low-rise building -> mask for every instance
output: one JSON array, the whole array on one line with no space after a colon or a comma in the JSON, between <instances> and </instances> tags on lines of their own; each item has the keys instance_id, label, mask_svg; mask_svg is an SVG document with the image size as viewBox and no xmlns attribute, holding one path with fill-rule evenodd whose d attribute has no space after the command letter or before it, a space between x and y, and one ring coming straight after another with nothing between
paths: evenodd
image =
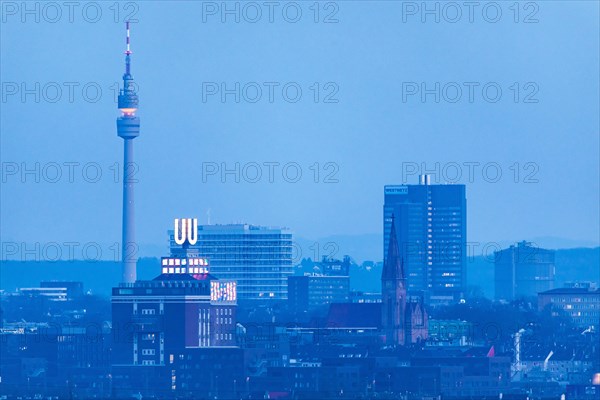
<instances>
[{"instance_id":1,"label":"low-rise building","mask_svg":"<svg viewBox=\"0 0 600 400\"><path fill-rule=\"evenodd\" d=\"M139 280L132 284L124 283L113 289L112 303L113 325L113 355L112 362L113 390L116 396L130 397L139 393L144 396L152 396L158 393L165 397L194 395L230 397L237 396L236 385L243 380L243 351L236 345L236 310L237 300L236 285L234 281L220 280L209 274L208 259L198 257L194 251L162 259L160 268L161 274L149 281Z\"/></svg>"},{"instance_id":2,"label":"low-rise building","mask_svg":"<svg viewBox=\"0 0 600 400\"><path fill-rule=\"evenodd\" d=\"M301 276L292 276L288 277L288 297L290 309L296 312L302 312L306 310L312 310L320 308L324 308L333 303L345 303L349 301L349 276L334 276L312 274Z\"/></svg>"},{"instance_id":3,"label":"low-rise building","mask_svg":"<svg viewBox=\"0 0 600 400\"><path fill-rule=\"evenodd\" d=\"M542 292L538 294L538 307L540 311L550 306L553 314L557 315L561 311L570 316L575 324L583 327L594 326L597 328L600 326L600 290L592 286L589 287L570 287L554 289Z\"/></svg>"}]
</instances>

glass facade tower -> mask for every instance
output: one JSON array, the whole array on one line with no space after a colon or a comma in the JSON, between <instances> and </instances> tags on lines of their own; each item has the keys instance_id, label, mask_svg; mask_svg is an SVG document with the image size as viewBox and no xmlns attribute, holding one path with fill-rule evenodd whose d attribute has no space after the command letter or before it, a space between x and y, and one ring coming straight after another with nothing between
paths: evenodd
<instances>
[{"instance_id":1,"label":"glass facade tower","mask_svg":"<svg viewBox=\"0 0 600 400\"><path fill-rule=\"evenodd\" d=\"M396 220L396 233L407 276L408 294L423 296L428 303L448 303L462 298L466 285L466 187L459 184L431 185L425 176L419 185L385 185L384 190L383 230L384 234L384 258L387 253L392 219L393 214Z\"/></svg>"},{"instance_id":2,"label":"glass facade tower","mask_svg":"<svg viewBox=\"0 0 600 400\"><path fill-rule=\"evenodd\" d=\"M292 232L284 228L273 228L243 224L233 224L229 225L198 225L198 231L197 242L186 250L174 242L174 231L169 231L171 254L176 257L180 251L196 251L200 256L209 258L210 263L210 273L220 279L237 280L238 299L240 302L253 300L270 301L287 299L287 277L293 274L292 257Z\"/></svg>"}]
</instances>

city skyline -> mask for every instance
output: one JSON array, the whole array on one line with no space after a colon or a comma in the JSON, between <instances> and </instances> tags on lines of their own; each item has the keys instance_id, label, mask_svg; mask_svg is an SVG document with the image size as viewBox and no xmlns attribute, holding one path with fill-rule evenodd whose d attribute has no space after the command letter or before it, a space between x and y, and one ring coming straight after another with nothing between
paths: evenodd
<instances>
[{"instance_id":1,"label":"city skyline","mask_svg":"<svg viewBox=\"0 0 600 400\"><path fill-rule=\"evenodd\" d=\"M457 166L469 191L469 241L494 242L558 238L569 247L598 245L598 172L597 137L596 58L584 65L580 62L597 44L596 36L583 34L593 28L596 5L577 3L568 10L581 32L552 3L541 6L537 24L513 23L511 10L504 10L507 17L495 25L482 21L452 25L433 22L418 36L423 23L409 15L395 29L383 24L373 33L387 39L376 45L361 35L368 28L357 19L359 13L387 21L386 8L344 3L339 6L336 23L316 23L304 20L295 25L279 19L272 24L224 23L198 7L198 16L207 20L196 28L185 14L172 30L153 32L159 10L152 4L141 5L135 26L136 76L144 100L141 115L150 133L137 144L139 167L137 228L140 246L162 246L164 229L176 215L188 215L223 224L241 221L258 225L291 227L299 237L316 240L330 236L380 234L381 187L389 184L416 183L418 173L438 168L437 184L456 176ZM28 24L7 14L3 29L3 88L2 147L3 169L3 240L18 242L120 242L114 227L118 217L115 200L122 184L113 174L122 166L106 116L115 115L114 83L123 66L114 56L122 39L122 25L113 23L108 10L96 25L84 21ZM498 48L496 56L524 59L532 52L523 36L530 32L550 35L556 44L551 55L540 52L517 70L500 70L485 59L470 67L462 59L474 49L457 45L475 32L486 33ZM437 104L434 93L421 102L413 83L425 82L428 90L438 82L459 82L465 94L468 82L496 82L505 90L504 100L494 104L485 100L450 102L448 91ZM296 83L304 90L304 100L294 103L283 100L251 102L247 91L236 104L235 93L220 99L221 82L229 88L257 81L267 96L265 82ZM67 53L59 65L43 47L49 39L58 39L73 49L95 48L90 57L82 57L79 50ZM524 85L534 79L539 87L537 103L514 103L512 83ZM87 101L77 89L71 103L64 82L92 83ZM283 45L284 39L323 62L308 65ZM252 45L252 40L276 27L284 36L266 42L260 49ZM328 35L328 41L319 47L311 46L300 34L312 32ZM362 69L372 75L374 66L382 75L368 86L354 74ZM454 28L445 46L432 45L431 39L449 26ZM445 60L444 70L429 64L425 73L417 71L432 55ZM402 31L419 39L413 45L390 40ZM49 82L57 82L63 89L61 98L52 104ZM239 184L232 173L221 178L223 168L233 168L240 163ZM47 231L26 229L34 223L53 226L52 237ZM322 102L336 87L324 85L332 82L337 85L336 103ZM567 83L558 71L576 70L581 71ZM38 117L49 121L43 130L28 123ZM21 82L28 91L40 83L39 96L21 93ZM337 71L335 66L340 59L350 62L350 70ZM374 57L373 68L359 61L362 53ZM231 44L238 51L224 52L225 44L238 35L244 36ZM180 63L167 66L164 54L175 54ZM97 102L89 101L97 84L103 92ZM46 127L61 126L61 135L48 135ZM26 211L17 201L24 197L33 203ZM57 183L51 182L56 164L62 174ZM269 169L277 163L274 183L268 181ZM67 163L77 163L72 184ZM172 196L184 186L193 196ZM422 112L449 121L444 127ZM315 87L309 88L317 81L321 100L314 102ZM568 131L576 140L566 145L562 139ZM386 5L402 19L402 7ZM294 184L293 172L300 168L303 177ZM93 184L93 174L99 168L103 178ZM557 162L562 152L569 153L569 162ZM367 101L373 103L368 114L360 114ZM178 14L176 5L159 18ZM406 57L408 51L421 56L418 62ZM541 65L554 65L555 70L540 72ZM257 163L262 177L253 184ZM75 115L78 122L63 127L61 120L73 121ZM393 48L389 62L380 56ZM16 35L27 45L15 47ZM349 198L341 208L334 199ZM378 85L384 82L392 84L383 92ZM579 47L562 47L575 39ZM287 176L280 175L283 166L290 166ZM17 67L8 59L27 61ZM498 167L503 176L494 183ZM20 137L30 137L26 148ZM518 213L507 205L519 204ZM164 118L185 113L185 118ZM40 171L22 175L25 169ZM63 70L63 61L73 67ZM310 113L314 123L303 118Z\"/></svg>"},{"instance_id":2,"label":"city skyline","mask_svg":"<svg viewBox=\"0 0 600 400\"><path fill-rule=\"evenodd\" d=\"M600 44L599 3L561 7L559 2L341 1L306 2L1 2L2 76L0 326L0 400L51 398L279 399L522 400L600 400L600 197L599 76ZM116 70L112 60L124 50L125 65Z\"/></svg>"}]
</instances>

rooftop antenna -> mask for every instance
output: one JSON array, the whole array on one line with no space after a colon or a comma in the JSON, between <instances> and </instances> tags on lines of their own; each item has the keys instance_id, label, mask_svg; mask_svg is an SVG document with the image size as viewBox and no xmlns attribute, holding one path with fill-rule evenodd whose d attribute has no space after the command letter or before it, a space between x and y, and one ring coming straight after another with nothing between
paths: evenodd
<instances>
[{"instance_id":1,"label":"rooftop antenna","mask_svg":"<svg viewBox=\"0 0 600 400\"><path fill-rule=\"evenodd\" d=\"M126 40L127 48L125 54L130 54L132 53L130 49L130 21L126 21L126 33L127 31Z\"/></svg>"},{"instance_id":2,"label":"rooftop antenna","mask_svg":"<svg viewBox=\"0 0 600 400\"><path fill-rule=\"evenodd\" d=\"M130 49L130 22L126 20L126 50L124 54L126 54L126 70L125 74L130 76L130 54L131 56L132 52Z\"/></svg>"}]
</instances>

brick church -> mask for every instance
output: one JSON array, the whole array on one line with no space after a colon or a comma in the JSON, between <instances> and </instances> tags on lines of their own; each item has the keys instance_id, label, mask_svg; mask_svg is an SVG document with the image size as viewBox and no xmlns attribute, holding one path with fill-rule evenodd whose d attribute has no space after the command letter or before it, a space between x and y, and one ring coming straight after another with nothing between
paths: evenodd
<instances>
[{"instance_id":1,"label":"brick church","mask_svg":"<svg viewBox=\"0 0 600 400\"><path fill-rule=\"evenodd\" d=\"M385 260L381 278L382 282L382 326L385 337L385 343L389 346L403 346L421 342L428 338L428 316L421 298L408 298L405 271L397 239L394 217L393 215L387 256Z\"/></svg>"}]
</instances>

